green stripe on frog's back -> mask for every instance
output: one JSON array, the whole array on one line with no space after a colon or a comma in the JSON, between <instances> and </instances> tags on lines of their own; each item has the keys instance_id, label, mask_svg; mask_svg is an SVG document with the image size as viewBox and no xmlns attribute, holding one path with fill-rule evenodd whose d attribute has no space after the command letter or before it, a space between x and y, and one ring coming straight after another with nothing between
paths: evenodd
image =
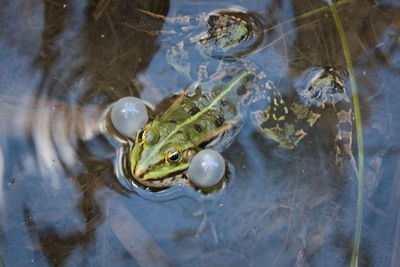
<instances>
[{"instance_id":1,"label":"green stripe on frog's back","mask_svg":"<svg viewBox=\"0 0 400 267\"><path fill-rule=\"evenodd\" d=\"M177 125L176 126L174 130L163 140L155 147L153 151L149 156L150 157L155 156L153 155L162 148L169 140L169 139L181 129L185 126L193 123L202 115L208 111L218 103L223 97L234 89L239 84L241 80L250 74L252 73L250 72L245 72L240 76L233 82L214 99L209 105L205 107L194 115L190 117L181 123Z\"/></svg>"}]
</instances>

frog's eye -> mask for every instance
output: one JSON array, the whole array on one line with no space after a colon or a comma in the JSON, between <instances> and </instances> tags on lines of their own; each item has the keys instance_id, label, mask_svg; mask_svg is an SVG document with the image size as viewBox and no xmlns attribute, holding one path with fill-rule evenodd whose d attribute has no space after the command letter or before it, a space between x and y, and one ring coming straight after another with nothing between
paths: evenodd
<instances>
[{"instance_id":1,"label":"frog's eye","mask_svg":"<svg viewBox=\"0 0 400 267\"><path fill-rule=\"evenodd\" d=\"M211 27L215 26L220 17L221 16L217 15L213 14L214 15L210 15L207 22L208 22L208 23Z\"/></svg>"},{"instance_id":2,"label":"frog's eye","mask_svg":"<svg viewBox=\"0 0 400 267\"><path fill-rule=\"evenodd\" d=\"M139 142L141 143L145 143L144 142L146 138L147 130L141 130L138 135L138 137L137 137Z\"/></svg>"},{"instance_id":3,"label":"frog's eye","mask_svg":"<svg viewBox=\"0 0 400 267\"><path fill-rule=\"evenodd\" d=\"M315 92L314 93L312 96L313 98L318 99L322 96L322 92L319 90Z\"/></svg>"},{"instance_id":4,"label":"frog's eye","mask_svg":"<svg viewBox=\"0 0 400 267\"><path fill-rule=\"evenodd\" d=\"M168 151L167 157L168 161L172 163L175 163L179 161L181 157L180 154L181 153L177 150L169 152Z\"/></svg>"}]
</instances>

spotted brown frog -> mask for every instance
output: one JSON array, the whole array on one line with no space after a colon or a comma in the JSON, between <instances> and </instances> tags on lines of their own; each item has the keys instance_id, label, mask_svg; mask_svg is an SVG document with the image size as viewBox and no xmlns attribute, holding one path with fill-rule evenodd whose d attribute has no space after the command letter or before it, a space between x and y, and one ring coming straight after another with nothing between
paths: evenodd
<instances>
[{"instance_id":1,"label":"spotted brown frog","mask_svg":"<svg viewBox=\"0 0 400 267\"><path fill-rule=\"evenodd\" d=\"M277 142L282 147L290 149L294 149L313 127L323 113L326 106L332 106L335 111L337 122L337 133L335 141L336 153L336 163L342 173L344 172L343 161L344 156L349 156L353 171L357 174L357 170L351 149L352 141L352 122L353 118L352 107L345 86L344 79L347 73L343 69L328 67L314 68L304 77L308 81L304 89L300 91L299 96L295 101L292 100L290 105L286 104L282 98L268 98L270 104L268 108L262 111L257 111L253 113L253 119L256 123L260 132L264 134L269 138Z\"/></svg>"}]
</instances>

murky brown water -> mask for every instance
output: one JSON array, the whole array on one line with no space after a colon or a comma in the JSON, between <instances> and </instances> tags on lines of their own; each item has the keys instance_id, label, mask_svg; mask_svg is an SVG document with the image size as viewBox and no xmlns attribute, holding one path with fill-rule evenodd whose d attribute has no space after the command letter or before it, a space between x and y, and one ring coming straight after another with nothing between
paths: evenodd
<instances>
[{"instance_id":1,"label":"murky brown water","mask_svg":"<svg viewBox=\"0 0 400 267\"><path fill-rule=\"evenodd\" d=\"M337 170L332 143L335 137L335 127L329 110L319 121L312 134L308 135L296 150L283 150L263 139L250 123L246 124L234 143L223 154L234 170L231 180L223 192L207 199L185 191L171 197L166 193L137 193L116 176L116 144L101 132L103 111L111 103L124 96L137 96L154 105L169 95L185 88L192 80L177 73L166 62L165 53L177 38L165 32L177 27L139 11L146 10L171 18L181 15L195 16L218 9L239 6L256 13L266 21L263 43L246 58L257 64L277 86L282 94L289 95L302 72L312 66L345 66L340 39L329 9L298 19L294 18L326 5L323 1L274 1L266 0L218 2L212 1L81 1L75 0L13 1L3 0L0 4L0 145L0 266L76 266L139 266L156 265L233 266L332 266L349 265L355 224L357 181L350 170L342 177ZM366 171L364 216L360 260L362 266L400 266L400 229L399 196L400 116L398 110L400 99L400 6L397 0L359 1L338 7L350 47L361 99L365 148Z\"/></svg>"}]
</instances>

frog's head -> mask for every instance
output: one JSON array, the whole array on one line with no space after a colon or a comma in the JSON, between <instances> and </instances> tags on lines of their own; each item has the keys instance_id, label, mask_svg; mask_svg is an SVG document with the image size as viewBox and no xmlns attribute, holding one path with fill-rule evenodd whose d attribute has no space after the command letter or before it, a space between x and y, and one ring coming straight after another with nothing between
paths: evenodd
<instances>
[{"instance_id":1,"label":"frog's head","mask_svg":"<svg viewBox=\"0 0 400 267\"><path fill-rule=\"evenodd\" d=\"M209 56L220 58L228 58L242 56L247 54L255 49L259 45L260 45L263 38L263 24L260 17L254 13L250 13L239 10L221 10L208 15L206 22L208 30L197 36L194 40L198 41L200 51Z\"/></svg>"},{"instance_id":2,"label":"frog's head","mask_svg":"<svg viewBox=\"0 0 400 267\"><path fill-rule=\"evenodd\" d=\"M346 96L346 93L343 75L340 71L330 67L314 69L311 73L314 76L308 75L311 76L307 86L301 93L301 96L304 98L307 105L323 105L327 102L328 103L332 103L343 100Z\"/></svg>"},{"instance_id":3,"label":"frog's head","mask_svg":"<svg viewBox=\"0 0 400 267\"><path fill-rule=\"evenodd\" d=\"M224 51L232 48L239 44L239 42L246 38L249 31L244 20L238 16L227 14L211 14L208 18L207 22L209 27L208 32L208 37L200 40L200 42L206 49L213 47Z\"/></svg>"},{"instance_id":4,"label":"frog's head","mask_svg":"<svg viewBox=\"0 0 400 267\"><path fill-rule=\"evenodd\" d=\"M167 126L155 121L148 124L141 130L137 134L134 146L131 151L130 157L131 171L135 179L144 184L154 184L151 182L172 178L184 172L188 167L190 158L193 157L196 152L191 148L185 148L185 143L181 140L185 140L183 134L178 132L171 135L171 129ZM169 186L165 183L162 183L163 186Z\"/></svg>"}]
</instances>

